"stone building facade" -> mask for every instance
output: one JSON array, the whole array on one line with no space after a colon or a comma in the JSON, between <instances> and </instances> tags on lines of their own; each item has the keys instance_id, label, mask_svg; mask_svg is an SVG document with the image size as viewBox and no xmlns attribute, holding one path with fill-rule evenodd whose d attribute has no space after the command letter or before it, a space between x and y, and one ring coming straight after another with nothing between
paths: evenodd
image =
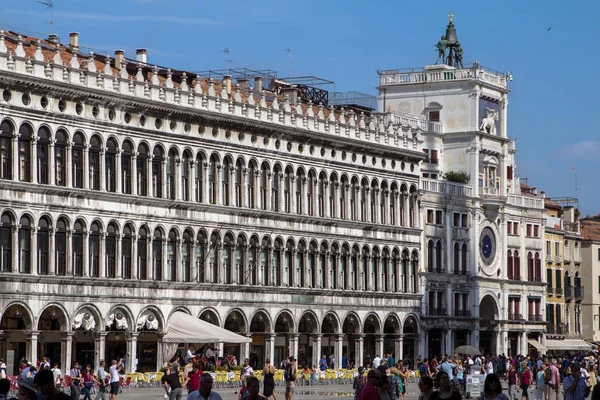
<instances>
[{"instance_id":1,"label":"stone building facade","mask_svg":"<svg viewBox=\"0 0 600 400\"><path fill-rule=\"evenodd\" d=\"M129 369L153 370L162 366L161 341L173 311L180 310L252 338L251 344L220 349L244 358L255 352L261 363L267 358L277 363L292 353L304 364L316 363L322 353L346 354L358 365L386 352L413 358L425 351L420 325L421 298L419 272L421 268L420 163L423 159L415 126L401 122L386 127L355 112L297 102L260 90L261 78L257 76L254 90L233 87L229 76L217 82L188 73L150 66L144 57L129 61L118 51L114 58L80 54L75 33L68 45L0 32L0 79L3 89L0 111L0 201L2 258L0 264L2 356L33 361L43 354L68 366L73 360L89 364L126 355Z\"/></svg>"}]
</instances>

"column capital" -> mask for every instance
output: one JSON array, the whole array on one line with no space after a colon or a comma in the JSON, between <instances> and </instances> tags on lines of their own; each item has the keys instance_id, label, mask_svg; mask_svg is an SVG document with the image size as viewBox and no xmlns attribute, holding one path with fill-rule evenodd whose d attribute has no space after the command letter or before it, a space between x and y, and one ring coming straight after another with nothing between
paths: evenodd
<instances>
[{"instance_id":1,"label":"column capital","mask_svg":"<svg viewBox=\"0 0 600 400\"><path fill-rule=\"evenodd\" d=\"M136 341L139 335L139 332L129 332L125 334L127 335L126 336L127 340L131 340L136 339Z\"/></svg>"},{"instance_id":2,"label":"column capital","mask_svg":"<svg viewBox=\"0 0 600 400\"><path fill-rule=\"evenodd\" d=\"M62 335L61 340L67 341L68 339L72 340L72 339L75 334L75 332L71 331L66 331L68 332L63 332Z\"/></svg>"},{"instance_id":3,"label":"column capital","mask_svg":"<svg viewBox=\"0 0 600 400\"><path fill-rule=\"evenodd\" d=\"M318 339L316 340L322 339L323 335L324 334L319 333L311 335L313 339Z\"/></svg>"},{"instance_id":4,"label":"column capital","mask_svg":"<svg viewBox=\"0 0 600 400\"><path fill-rule=\"evenodd\" d=\"M274 340L277 336L277 334L275 333L266 333L265 335L265 339L268 340Z\"/></svg>"},{"instance_id":5,"label":"column capital","mask_svg":"<svg viewBox=\"0 0 600 400\"><path fill-rule=\"evenodd\" d=\"M25 335L27 340L32 339L36 339L39 337L40 333L40 331L27 331Z\"/></svg>"},{"instance_id":6,"label":"column capital","mask_svg":"<svg viewBox=\"0 0 600 400\"><path fill-rule=\"evenodd\" d=\"M298 339L301 334L299 333L292 333L290 336L294 339Z\"/></svg>"}]
</instances>

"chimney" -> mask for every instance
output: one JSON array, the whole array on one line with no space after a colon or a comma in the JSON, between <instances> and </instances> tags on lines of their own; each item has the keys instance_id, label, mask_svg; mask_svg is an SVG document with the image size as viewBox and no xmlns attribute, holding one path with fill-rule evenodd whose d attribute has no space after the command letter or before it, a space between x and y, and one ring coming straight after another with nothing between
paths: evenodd
<instances>
[{"instance_id":1,"label":"chimney","mask_svg":"<svg viewBox=\"0 0 600 400\"><path fill-rule=\"evenodd\" d=\"M59 38L57 34L49 34L48 37L48 42L49 42L53 44L59 44Z\"/></svg>"},{"instance_id":2,"label":"chimney","mask_svg":"<svg viewBox=\"0 0 600 400\"><path fill-rule=\"evenodd\" d=\"M237 82L239 86L240 90L247 90L249 87L249 80L247 79L243 79L241 78L237 80Z\"/></svg>"},{"instance_id":3,"label":"chimney","mask_svg":"<svg viewBox=\"0 0 600 400\"><path fill-rule=\"evenodd\" d=\"M79 49L79 33L77 32L71 32L69 35L69 41L70 47L73 53L77 53Z\"/></svg>"},{"instance_id":4,"label":"chimney","mask_svg":"<svg viewBox=\"0 0 600 400\"><path fill-rule=\"evenodd\" d=\"M231 94L231 87L232 89L231 82L231 76L229 75L224 75L223 82L223 84L228 94Z\"/></svg>"},{"instance_id":5,"label":"chimney","mask_svg":"<svg viewBox=\"0 0 600 400\"><path fill-rule=\"evenodd\" d=\"M256 76L254 79L254 91L257 93L261 93L263 90L263 78L260 76Z\"/></svg>"},{"instance_id":6,"label":"chimney","mask_svg":"<svg viewBox=\"0 0 600 400\"><path fill-rule=\"evenodd\" d=\"M290 103L292 105L296 105L298 102L298 92L297 88L293 87L290 87L286 88L282 88L281 90L283 95L289 97Z\"/></svg>"},{"instance_id":7,"label":"chimney","mask_svg":"<svg viewBox=\"0 0 600 400\"><path fill-rule=\"evenodd\" d=\"M136 52L136 60L139 62L146 64L147 62L147 49L137 49Z\"/></svg>"},{"instance_id":8,"label":"chimney","mask_svg":"<svg viewBox=\"0 0 600 400\"><path fill-rule=\"evenodd\" d=\"M541 199L545 199L546 197L546 191L540 191L540 195Z\"/></svg>"},{"instance_id":9,"label":"chimney","mask_svg":"<svg viewBox=\"0 0 600 400\"><path fill-rule=\"evenodd\" d=\"M121 64L123 63L124 57L124 51L122 50L115 50L115 68L120 70L121 68Z\"/></svg>"}]
</instances>

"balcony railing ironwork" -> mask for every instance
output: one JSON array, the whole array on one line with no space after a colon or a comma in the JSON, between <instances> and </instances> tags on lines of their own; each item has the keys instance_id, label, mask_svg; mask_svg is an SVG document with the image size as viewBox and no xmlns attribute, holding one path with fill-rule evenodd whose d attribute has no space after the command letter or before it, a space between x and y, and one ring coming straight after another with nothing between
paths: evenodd
<instances>
[{"instance_id":1,"label":"balcony railing ironwork","mask_svg":"<svg viewBox=\"0 0 600 400\"><path fill-rule=\"evenodd\" d=\"M564 296L566 300L570 300L573 299L574 295L574 291L572 286L568 286L564 288Z\"/></svg>"},{"instance_id":2,"label":"balcony railing ironwork","mask_svg":"<svg viewBox=\"0 0 600 400\"><path fill-rule=\"evenodd\" d=\"M537 322L545 321L545 319L541 316L543 315L537 314L530 314L528 317L528 321Z\"/></svg>"},{"instance_id":3,"label":"balcony railing ironwork","mask_svg":"<svg viewBox=\"0 0 600 400\"><path fill-rule=\"evenodd\" d=\"M523 320L523 315L521 314L513 313L509 313L508 316L508 320L513 321L519 321Z\"/></svg>"},{"instance_id":4,"label":"balcony railing ironwork","mask_svg":"<svg viewBox=\"0 0 600 400\"><path fill-rule=\"evenodd\" d=\"M584 297L584 287L580 286L581 287L575 287L574 289L575 295L575 299L578 300L582 300Z\"/></svg>"},{"instance_id":5,"label":"balcony railing ironwork","mask_svg":"<svg viewBox=\"0 0 600 400\"><path fill-rule=\"evenodd\" d=\"M562 296L563 294L563 289L561 288L554 288L554 292L555 296Z\"/></svg>"},{"instance_id":6,"label":"balcony railing ironwork","mask_svg":"<svg viewBox=\"0 0 600 400\"><path fill-rule=\"evenodd\" d=\"M439 268L432 267L434 268L429 268L428 267L427 272L432 273L437 273L441 274L445 273L445 268L441 267Z\"/></svg>"},{"instance_id":7,"label":"balcony railing ironwork","mask_svg":"<svg viewBox=\"0 0 600 400\"><path fill-rule=\"evenodd\" d=\"M509 280L518 281L522 280L521 279L520 275L513 274L509 274L508 277Z\"/></svg>"},{"instance_id":8,"label":"balcony railing ironwork","mask_svg":"<svg viewBox=\"0 0 600 400\"><path fill-rule=\"evenodd\" d=\"M445 308L433 308L431 307L427 309L429 317L430 316L447 316L447 312Z\"/></svg>"}]
</instances>

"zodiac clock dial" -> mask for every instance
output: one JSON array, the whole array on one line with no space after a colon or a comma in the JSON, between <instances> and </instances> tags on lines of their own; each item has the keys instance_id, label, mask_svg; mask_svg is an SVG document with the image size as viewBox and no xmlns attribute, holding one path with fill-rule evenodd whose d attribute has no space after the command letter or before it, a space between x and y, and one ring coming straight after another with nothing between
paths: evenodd
<instances>
[{"instance_id":1,"label":"zodiac clock dial","mask_svg":"<svg viewBox=\"0 0 600 400\"><path fill-rule=\"evenodd\" d=\"M494 260L496 251L496 239L494 233L491 228L487 227L482 230L480 237L480 255L483 262L487 267L492 264Z\"/></svg>"}]
</instances>

